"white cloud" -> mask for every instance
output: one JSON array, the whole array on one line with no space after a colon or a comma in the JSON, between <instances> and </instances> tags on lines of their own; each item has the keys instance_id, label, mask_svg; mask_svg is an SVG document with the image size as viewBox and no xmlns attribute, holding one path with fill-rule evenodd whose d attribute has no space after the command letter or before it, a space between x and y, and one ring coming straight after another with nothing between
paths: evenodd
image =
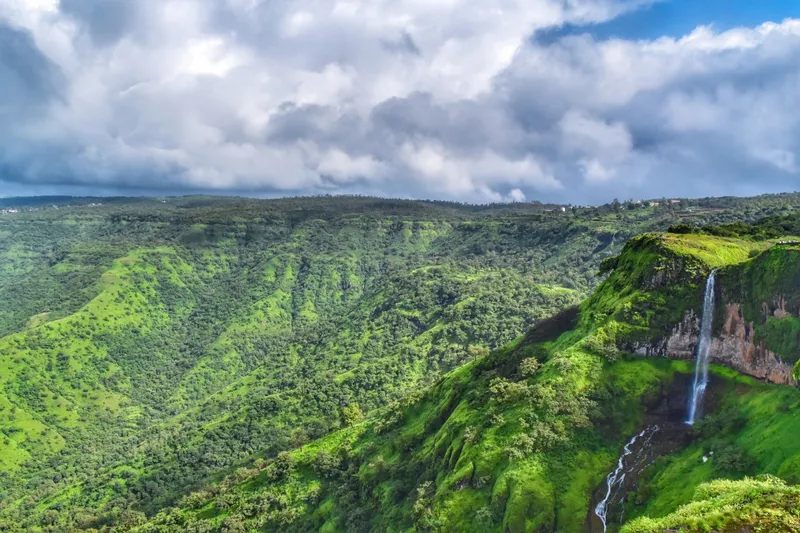
<instances>
[{"instance_id":1,"label":"white cloud","mask_svg":"<svg viewBox=\"0 0 800 533\"><path fill-rule=\"evenodd\" d=\"M617 176L617 171L613 168L608 168L602 163L596 159L580 159L579 164L582 169L586 181L590 183L602 183L610 181Z\"/></svg>"},{"instance_id":2,"label":"white cloud","mask_svg":"<svg viewBox=\"0 0 800 533\"><path fill-rule=\"evenodd\" d=\"M513 188L509 193L505 199L509 202L525 202L526 196L522 191L522 190L518 188Z\"/></svg>"},{"instance_id":3,"label":"white cloud","mask_svg":"<svg viewBox=\"0 0 800 533\"><path fill-rule=\"evenodd\" d=\"M488 201L500 201L503 197L494 186L511 186L520 185L539 192L559 190L563 187L560 182L544 170L536 160L529 156L516 160L507 159L492 151L486 151L479 154L459 155L448 151L441 146L430 144L415 146L407 144L402 147L402 159L411 171L411 175L422 181L426 187L441 196L479 202Z\"/></svg>"},{"instance_id":4,"label":"white cloud","mask_svg":"<svg viewBox=\"0 0 800 533\"><path fill-rule=\"evenodd\" d=\"M217 37L190 40L178 59L176 71L184 75L193 76L211 75L223 78L232 69L246 62L245 54L238 52L221 38Z\"/></svg>"},{"instance_id":5,"label":"white cloud","mask_svg":"<svg viewBox=\"0 0 800 533\"><path fill-rule=\"evenodd\" d=\"M625 124L618 122L609 123L601 119L594 118L571 109L565 114L560 123L563 139L565 146L580 152L595 153L601 153L613 158L623 158L628 155L632 148L632 138Z\"/></svg>"},{"instance_id":6,"label":"white cloud","mask_svg":"<svg viewBox=\"0 0 800 533\"><path fill-rule=\"evenodd\" d=\"M282 23L282 29L283 35L290 38L297 37L308 31L313 27L315 20L314 15L308 11L298 11L287 14Z\"/></svg>"},{"instance_id":7,"label":"white cloud","mask_svg":"<svg viewBox=\"0 0 800 533\"><path fill-rule=\"evenodd\" d=\"M619 175L618 169L634 157L632 137L627 127L619 122L608 123L602 120L588 116L572 110L566 113L559 124L561 131L563 145L568 154L574 154L580 158L578 163L587 182L597 184L611 181Z\"/></svg>"},{"instance_id":8,"label":"white cloud","mask_svg":"<svg viewBox=\"0 0 800 533\"><path fill-rule=\"evenodd\" d=\"M0 2L0 23L8 26L7 36L30 35L33 55L41 55L61 78L31 105L30 79L44 80L51 74L21 72L37 61L0 62L0 92L14 118L0 135L0 166L15 169L10 179L26 184L71 182L149 188L307 192L338 190L486 201L538 198L588 202L630 195L729 193L756 180L766 189L792 188L800 145L800 91L800 21L792 20L721 32L702 26L684 37L634 41L571 36L546 45L530 37L540 29L608 20L647 1L581 0L374 0L294 0L132 1L70 0L34 2Z\"/></svg>"},{"instance_id":9,"label":"white cloud","mask_svg":"<svg viewBox=\"0 0 800 533\"><path fill-rule=\"evenodd\" d=\"M385 176L387 170L384 164L369 156L352 156L338 149L332 149L322 156L315 169L322 175L334 178L337 182L342 183L364 180L369 181L378 180Z\"/></svg>"}]
</instances>

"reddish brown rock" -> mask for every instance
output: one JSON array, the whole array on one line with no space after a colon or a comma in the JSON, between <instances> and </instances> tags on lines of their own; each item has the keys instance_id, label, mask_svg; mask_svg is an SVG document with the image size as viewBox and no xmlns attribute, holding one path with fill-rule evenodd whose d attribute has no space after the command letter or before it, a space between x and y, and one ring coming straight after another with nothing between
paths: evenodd
<instances>
[{"instance_id":1,"label":"reddish brown rock","mask_svg":"<svg viewBox=\"0 0 800 533\"><path fill-rule=\"evenodd\" d=\"M792 374L792 365L783 361L778 355L766 348L762 342L754 343L753 336L754 327L753 323L746 323L743 318L740 304L732 303L726 305L726 315L723 327L719 335L713 339L710 353L713 362L733 368L743 373L778 384L796 385Z\"/></svg>"},{"instance_id":2,"label":"reddish brown rock","mask_svg":"<svg viewBox=\"0 0 800 533\"><path fill-rule=\"evenodd\" d=\"M710 354L712 362L732 368L742 373L777 384L797 385L792 373L792 365L782 360L780 356L767 349L762 342L756 344L753 339L753 323L746 323L743 318L740 303L731 303L726 305L726 315L722 329L712 340ZM668 337L649 343L625 347L641 355L664 356L673 359L689 360L694 358L699 336L700 318L690 310Z\"/></svg>"}]
</instances>

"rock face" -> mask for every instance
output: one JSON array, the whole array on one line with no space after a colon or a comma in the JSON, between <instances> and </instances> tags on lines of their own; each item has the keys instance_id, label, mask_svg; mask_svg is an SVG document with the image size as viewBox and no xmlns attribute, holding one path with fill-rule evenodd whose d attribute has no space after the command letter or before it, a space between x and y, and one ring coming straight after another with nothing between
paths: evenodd
<instances>
[{"instance_id":1,"label":"rock face","mask_svg":"<svg viewBox=\"0 0 800 533\"><path fill-rule=\"evenodd\" d=\"M792 374L792 365L782 360L780 356L769 350L761 343L756 344L753 337L754 325L746 323L741 312L741 305L737 303L726 303L724 322L720 331L713 337L710 352L712 362L732 368L742 373L777 384L792 385L797 384ZM690 310L669 336L649 343L625 347L638 354L658 356L687 360L694 358L700 330L700 317ZM774 315L778 318L790 316L783 306L779 306Z\"/></svg>"},{"instance_id":2,"label":"rock face","mask_svg":"<svg viewBox=\"0 0 800 533\"><path fill-rule=\"evenodd\" d=\"M726 318L720 336L714 339L711 351L713 360L742 372L774 383L781 384L795 385L796 383L792 375L792 365L783 361L779 356L766 348L763 342L755 344L753 338L754 327L752 323L748 324L743 319L739 303L726 304ZM778 309L784 312L783 316L789 316L784 310Z\"/></svg>"},{"instance_id":3,"label":"rock face","mask_svg":"<svg viewBox=\"0 0 800 533\"><path fill-rule=\"evenodd\" d=\"M650 342L640 342L621 347L622 351L629 351L639 355L667 357L673 359L689 360L694 358L697 344L699 340L700 318L690 309L679 324L675 327L670 335Z\"/></svg>"}]
</instances>

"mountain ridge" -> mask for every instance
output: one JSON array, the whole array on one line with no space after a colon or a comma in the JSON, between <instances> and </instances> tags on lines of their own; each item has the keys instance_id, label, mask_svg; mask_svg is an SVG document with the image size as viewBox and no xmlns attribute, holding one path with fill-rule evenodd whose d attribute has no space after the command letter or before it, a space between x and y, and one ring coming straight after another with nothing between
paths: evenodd
<instances>
[{"instance_id":1,"label":"mountain ridge","mask_svg":"<svg viewBox=\"0 0 800 533\"><path fill-rule=\"evenodd\" d=\"M382 481L376 487L395 498L416 494L422 508L445 497L464 528L475 520L465 510L482 510L483 523L583 524L590 491L615 456L621 434L630 434L690 371L685 361L623 360L621 340L650 330L631 319L635 294L615 294L589 311L552 314L572 307L595 286L601 260L615 256L629 236L691 220L699 225L758 218L794 208L779 199L736 200L747 211L610 206L561 214L513 214L506 209L476 218L445 206L403 202L401 215L374 199L294 199L278 201L183 199L33 211L0 217L0 241L4 254L0 290L10 304L0 315L1 342L16 338L6 359L34 349L24 366L34 379L10 379L8 410L0 411L1 445L27 452L1 475L0 528L51 531L157 527L160 512L238 468L263 470L334 431L365 431L394 454L380 453L390 474L397 459L433 435L439 442L422 455L435 464L447 457L447 478L410 483L415 471ZM432 434L406 429L405 413L420 401L416 391L433 385L445 398L428 400L436 416L418 418ZM347 504L321 500L316 521L332 530L350 526L338 520L344 509L371 516L357 499ZM507 488L474 509L463 498L486 478L496 478ZM77 430L56 418L53 390L76 405ZM412 526L424 518L437 528L436 514L416 514L412 506L383 519ZM60 450L50 450L39 426L26 428L28 418L67 437ZM58 365L60 350L70 359L78 388L68 388ZM543 505L526 505L529 478L549 489L534 494ZM587 475L572 480L563 470L578 457ZM527 467L503 468L509 457L539 457ZM523 333L534 322L532 333L487 357L483 354ZM774 219L758 230L785 233L783 219ZM439 494L437 480L458 485L469 479L468 486ZM221 527L234 511L215 514L207 525ZM617 434L595 434L587 423L612 427ZM763 247L753 239L730 247L740 257L740 247ZM284 521L293 508L290 502L274 508ZM686 306L697 304L696 287L686 289ZM440 376L458 366L456 381L440 381ZM524 417L519 401L538 405ZM741 236L720 236L714 242L743 241ZM25 383L42 383L42 390L19 389ZM713 238L700 235L682 238L684 243ZM35 338L50 327L53 340ZM482 402L494 412L473 411ZM18 286L24 288L25 298L14 298ZM698 281L709 265L700 262ZM485 430L487 450L478 447ZM96 366L82 372L84 360Z\"/></svg>"},{"instance_id":2,"label":"mountain ridge","mask_svg":"<svg viewBox=\"0 0 800 533\"><path fill-rule=\"evenodd\" d=\"M770 253L770 242L750 242L721 237L656 234L633 239L616 261L614 272L576 312L558 315L511 344L446 376L420 398L410 397L381 416L292 453L275 462L240 471L219 486L188 497L178 509L164 512L137 531L159 531L158 527L246 530L252 527L293 531L321 530L448 531L580 531L589 525L591 495L609 470L620 435L633 433L646 418L655 416L676 390L687 386L693 368L684 361L624 356L622 351L631 338L641 338L661 328L663 316L680 317L683 310L697 304L699 283L711 269L739 265ZM756 395L791 394L795 402L800 400L795 388L773 393L771 387L716 368L713 403L723 404L730 391L743 387ZM696 448L708 426L699 426L699 436L686 428L683 447ZM686 402L666 408L669 417L684 420ZM643 325L644 311L653 311L652 318L665 311L652 331ZM739 452L723 450L714 462L733 461ZM621 277L634 284L633 291L617 290ZM353 483L363 496L342 496ZM674 275L683 279L687 287L676 291ZM367 517L364 523L353 522L354 513ZM656 461L654 469L664 468L663 458ZM358 513L349 497L361 502ZM672 294L672 302L663 298L665 290ZM670 311L657 306L678 306ZM416 470L402 465L417 464ZM661 253L651 254L654 245Z\"/></svg>"}]
</instances>

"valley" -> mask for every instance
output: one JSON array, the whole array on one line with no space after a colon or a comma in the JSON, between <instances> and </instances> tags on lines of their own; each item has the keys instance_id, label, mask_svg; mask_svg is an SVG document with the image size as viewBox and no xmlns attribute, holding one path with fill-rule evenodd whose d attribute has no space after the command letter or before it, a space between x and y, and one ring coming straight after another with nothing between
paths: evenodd
<instances>
[{"instance_id":1,"label":"valley","mask_svg":"<svg viewBox=\"0 0 800 533\"><path fill-rule=\"evenodd\" d=\"M606 206L561 212L533 204L483 206L346 197L255 200L201 197L108 200L89 209L76 198L55 210L44 209L0 216L0 431L0 531L601 531L593 514L626 443L644 430L648 448L635 450L637 467L607 508L608 530L661 531L684 522L683 504L712 507L752 485L767 489L779 509L794 497L800 466L793 409L800 405L794 366L800 357L800 248L791 241L800 231L798 194L746 199L709 199L681 208ZM717 273L709 338L710 379L701 419L685 428L709 272ZM740 524L746 517L710 511L705 522L685 522L699 531L707 524Z\"/></svg>"}]
</instances>

